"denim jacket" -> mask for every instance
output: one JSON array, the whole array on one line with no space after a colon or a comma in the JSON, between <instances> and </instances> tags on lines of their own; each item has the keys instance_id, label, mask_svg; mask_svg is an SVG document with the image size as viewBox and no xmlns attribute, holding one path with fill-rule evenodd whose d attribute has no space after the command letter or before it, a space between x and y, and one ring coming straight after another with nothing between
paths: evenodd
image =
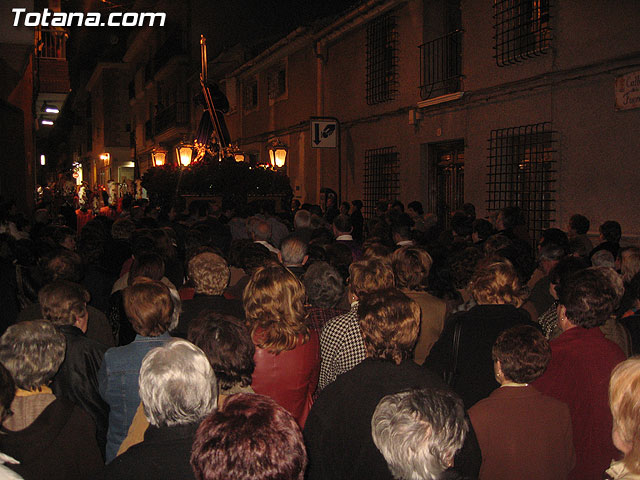
<instances>
[{"instance_id":1,"label":"denim jacket","mask_svg":"<svg viewBox=\"0 0 640 480\"><path fill-rule=\"evenodd\" d=\"M104 356L104 360L98 373L99 390L102 397L110 406L106 451L106 462L108 463L115 458L120 445L126 436L140 401L138 387L139 373L144 356L152 349L161 345L171 338L168 332L156 337L147 337L136 335L135 340L127 345L108 349Z\"/></svg>"}]
</instances>

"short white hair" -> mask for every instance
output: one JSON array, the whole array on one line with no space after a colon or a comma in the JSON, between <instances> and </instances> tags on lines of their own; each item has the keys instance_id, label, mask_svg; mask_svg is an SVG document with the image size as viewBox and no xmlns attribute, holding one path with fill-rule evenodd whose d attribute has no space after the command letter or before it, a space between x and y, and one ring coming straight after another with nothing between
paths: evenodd
<instances>
[{"instance_id":1,"label":"short white hair","mask_svg":"<svg viewBox=\"0 0 640 480\"><path fill-rule=\"evenodd\" d=\"M153 349L147 353L143 360L139 377L139 392L145 415L150 424L156 426L173 426L198 422L217 407L217 396L218 390L216 377L206 356L200 348L183 339L173 339L161 346Z\"/></svg>"},{"instance_id":2,"label":"short white hair","mask_svg":"<svg viewBox=\"0 0 640 480\"><path fill-rule=\"evenodd\" d=\"M378 404L371 421L373 441L384 457L394 478L402 480L434 480L451 465L453 457L462 446L469 428L465 415L462 401L454 393L439 389L414 389L384 397Z\"/></svg>"}]
</instances>

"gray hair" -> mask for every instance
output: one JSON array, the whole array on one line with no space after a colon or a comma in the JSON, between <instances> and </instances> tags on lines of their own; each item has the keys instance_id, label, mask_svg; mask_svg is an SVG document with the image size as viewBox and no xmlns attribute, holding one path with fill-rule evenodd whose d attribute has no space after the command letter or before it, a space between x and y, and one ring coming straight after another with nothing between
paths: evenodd
<instances>
[{"instance_id":1,"label":"gray hair","mask_svg":"<svg viewBox=\"0 0 640 480\"><path fill-rule=\"evenodd\" d=\"M148 352L143 360L139 377L139 392L146 418L152 426L173 426L198 422L217 407L217 396L218 390L216 377L206 356L201 349L183 339L172 339L160 347L155 348Z\"/></svg>"},{"instance_id":2,"label":"gray hair","mask_svg":"<svg viewBox=\"0 0 640 480\"><path fill-rule=\"evenodd\" d=\"M280 248L283 263L286 265L301 265L307 253L308 247L306 242L302 239L294 235L290 235L283 239L281 243Z\"/></svg>"},{"instance_id":3,"label":"gray hair","mask_svg":"<svg viewBox=\"0 0 640 480\"><path fill-rule=\"evenodd\" d=\"M622 276L613 268L604 266L595 266L590 268L598 271L603 274L610 283L615 293L614 305L614 309L618 309L625 292L625 288Z\"/></svg>"},{"instance_id":4,"label":"gray hair","mask_svg":"<svg viewBox=\"0 0 640 480\"><path fill-rule=\"evenodd\" d=\"M591 256L591 261L593 266L615 268L615 260L613 255L610 251L602 249L598 251Z\"/></svg>"},{"instance_id":5,"label":"gray hair","mask_svg":"<svg viewBox=\"0 0 640 480\"><path fill-rule=\"evenodd\" d=\"M303 281L309 302L313 306L323 308L332 308L340 301L344 293L344 287L343 280L337 269L325 262L319 261L315 261L307 270L304 276Z\"/></svg>"},{"instance_id":6,"label":"gray hair","mask_svg":"<svg viewBox=\"0 0 640 480\"><path fill-rule=\"evenodd\" d=\"M298 230L302 228L309 228L311 223L311 214L308 210L300 209L295 214L293 224L294 222L294 230Z\"/></svg>"},{"instance_id":7,"label":"gray hair","mask_svg":"<svg viewBox=\"0 0 640 480\"><path fill-rule=\"evenodd\" d=\"M464 412L462 401L454 393L438 389L412 389L407 391L384 397L378 404L371 421L373 441L384 457L394 478L405 480L434 480L451 465L454 455L462 446L469 428Z\"/></svg>"},{"instance_id":8,"label":"gray hair","mask_svg":"<svg viewBox=\"0 0 640 480\"><path fill-rule=\"evenodd\" d=\"M32 390L49 383L57 372L65 357L66 340L63 334L57 331L51 323L43 320L25 321L10 326L0 338L0 361L13 376L16 386L24 390Z\"/></svg>"},{"instance_id":9,"label":"gray hair","mask_svg":"<svg viewBox=\"0 0 640 480\"><path fill-rule=\"evenodd\" d=\"M565 256L565 251L563 247L552 243L547 244L542 246L538 253L538 259L541 260L557 261L561 259Z\"/></svg>"}]
</instances>

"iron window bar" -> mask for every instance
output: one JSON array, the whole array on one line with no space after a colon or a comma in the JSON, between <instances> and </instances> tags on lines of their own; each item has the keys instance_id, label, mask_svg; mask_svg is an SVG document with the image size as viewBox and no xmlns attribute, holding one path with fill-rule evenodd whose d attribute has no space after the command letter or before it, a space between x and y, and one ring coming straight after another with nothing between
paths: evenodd
<instances>
[{"instance_id":1,"label":"iron window bar","mask_svg":"<svg viewBox=\"0 0 640 480\"><path fill-rule=\"evenodd\" d=\"M462 74L462 30L457 30L419 46L420 50L420 95L423 100L430 98L433 92L442 89L446 90L443 94L459 91Z\"/></svg>"},{"instance_id":2,"label":"iron window bar","mask_svg":"<svg viewBox=\"0 0 640 480\"><path fill-rule=\"evenodd\" d=\"M550 15L550 0L494 0L494 57L498 66L502 67L519 63L527 59L548 53L551 42Z\"/></svg>"},{"instance_id":3,"label":"iron window bar","mask_svg":"<svg viewBox=\"0 0 640 480\"><path fill-rule=\"evenodd\" d=\"M493 130L489 139L488 172L487 189L488 187L487 208L488 212L494 212L508 206L519 206L526 217L529 230L533 235L532 241L536 242L542 231L550 226L555 220L556 206L556 156L557 132L552 130L550 121L536 124Z\"/></svg>"},{"instance_id":4,"label":"iron window bar","mask_svg":"<svg viewBox=\"0 0 640 480\"><path fill-rule=\"evenodd\" d=\"M393 15L387 14L375 19L367 25L366 64L366 96L367 104L372 105L392 100L397 92L398 48L398 37L396 27L396 19Z\"/></svg>"},{"instance_id":5,"label":"iron window bar","mask_svg":"<svg viewBox=\"0 0 640 480\"><path fill-rule=\"evenodd\" d=\"M394 200L398 198L399 192L399 154L394 146L375 149L365 150L364 180L364 209L363 213L365 217L370 218L375 212L376 203L381 199Z\"/></svg>"}]
</instances>

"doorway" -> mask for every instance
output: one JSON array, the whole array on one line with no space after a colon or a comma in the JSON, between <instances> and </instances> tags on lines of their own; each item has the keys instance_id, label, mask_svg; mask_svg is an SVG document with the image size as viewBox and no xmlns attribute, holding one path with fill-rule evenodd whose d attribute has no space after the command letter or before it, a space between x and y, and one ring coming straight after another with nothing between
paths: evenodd
<instances>
[{"instance_id":1,"label":"doorway","mask_svg":"<svg viewBox=\"0 0 640 480\"><path fill-rule=\"evenodd\" d=\"M428 197L427 202L427 211L437 215L439 226L444 229L450 229L451 214L457 210L461 209L464 202L464 140L448 141L423 145L423 159L426 155L426 173Z\"/></svg>"}]
</instances>

